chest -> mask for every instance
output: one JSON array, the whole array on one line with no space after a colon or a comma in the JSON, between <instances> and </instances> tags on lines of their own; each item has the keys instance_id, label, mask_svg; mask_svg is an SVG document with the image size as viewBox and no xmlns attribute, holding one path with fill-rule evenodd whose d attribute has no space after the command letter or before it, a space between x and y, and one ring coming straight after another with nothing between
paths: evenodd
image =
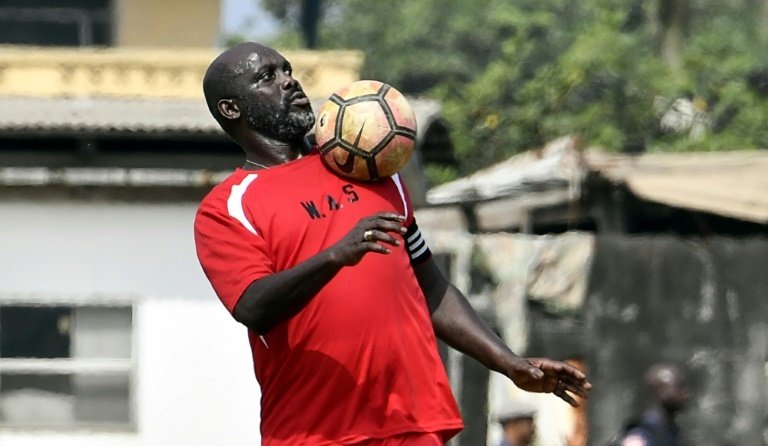
<instances>
[{"instance_id":1,"label":"chest","mask_svg":"<svg viewBox=\"0 0 768 446\"><path fill-rule=\"evenodd\" d=\"M338 241L362 219L380 212L394 212L402 214L406 212L405 199L394 184L389 184L385 181L374 183L356 183L346 182L340 179L306 184L284 184L281 188L273 187L267 192L246 197L246 207L249 218L274 252L277 263L285 266L310 256Z\"/></svg>"}]
</instances>

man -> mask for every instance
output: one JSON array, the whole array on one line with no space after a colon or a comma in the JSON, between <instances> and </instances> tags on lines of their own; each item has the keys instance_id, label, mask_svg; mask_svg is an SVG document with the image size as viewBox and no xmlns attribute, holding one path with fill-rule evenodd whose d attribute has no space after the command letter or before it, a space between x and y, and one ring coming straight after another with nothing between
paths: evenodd
<instances>
[{"instance_id":1,"label":"man","mask_svg":"<svg viewBox=\"0 0 768 446\"><path fill-rule=\"evenodd\" d=\"M645 381L651 392L653 401L649 408L636 420L630 421L625 427L618 443L622 446L683 446L685 442L675 419L676 415L686 406L689 398L684 373L681 368L673 364L659 363L650 367L645 374Z\"/></svg>"},{"instance_id":2,"label":"man","mask_svg":"<svg viewBox=\"0 0 768 446\"><path fill-rule=\"evenodd\" d=\"M532 444L536 433L536 429L534 421L536 410L532 405L522 402L508 403L495 417L496 421L501 425L503 437L499 446L528 446Z\"/></svg>"},{"instance_id":3,"label":"man","mask_svg":"<svg viewBox=\"0 0 768 446\"><path fill-rule=\"evenodd\" d=\"M397 176L370 183L352 182L331 174L304 138L315 122L313 112L287 60L275 50L256 43L242 43L224 52L209 65L203 84L207 104L216 121L245 151L245 163L202 200L195 222L195 238L199 260L216 293L235 319L248 327L256 375L261 387L261 434L265 446L328 445L388 445L419 446L442 445L463 426L437 351L435 334L454 347L511 378L521 388L535 392L551 392L573 405L575 395L586 397L591 386L582 372L564 363L545 359L522 359L510 351L473 311L462 294L443 277L418 230L405 187Z\"/></svg>"}]
</instances>

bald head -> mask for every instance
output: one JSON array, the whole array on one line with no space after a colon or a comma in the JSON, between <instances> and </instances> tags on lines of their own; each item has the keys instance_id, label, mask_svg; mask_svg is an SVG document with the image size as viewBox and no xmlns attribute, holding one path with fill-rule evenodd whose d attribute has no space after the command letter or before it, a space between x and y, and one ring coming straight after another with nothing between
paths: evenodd
<instances>
[{"instance_id":1,"label":"bald head","mask_svg":"<svg viewBox=\"0 0 768 446\"><path fill-rule=\"evenodd\" d=\"M209 110L217 121L224 127L226 121L218 110L218 102L223 99L235 98L241 95L241 84L237 82L238 78L249 70L253 70L263 56L268 53L277 53L272 49L259 43L249 42L243 42L228 49L215 58L206 71L203 81L203 90Z\"/></svg>"}]
</instances>

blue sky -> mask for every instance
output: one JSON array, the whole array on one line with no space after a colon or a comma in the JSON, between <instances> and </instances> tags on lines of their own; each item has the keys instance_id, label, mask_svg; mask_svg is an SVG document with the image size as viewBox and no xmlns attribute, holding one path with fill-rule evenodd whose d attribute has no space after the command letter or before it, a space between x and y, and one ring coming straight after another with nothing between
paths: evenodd
<instances>
[{"instance_id":1,"label":"blue sky","mask_svg":"<svg viewBox=\"0 0 768 446\"><path fill-rule=\"evenodd\" d=\"M222 0L222 11L221 16L222 24L221 28L222 34L240 33L252 38L261 38L272 35L277 29L278 25L275 20L261 9L257 0Z\"/></svg>"}]
</instances>

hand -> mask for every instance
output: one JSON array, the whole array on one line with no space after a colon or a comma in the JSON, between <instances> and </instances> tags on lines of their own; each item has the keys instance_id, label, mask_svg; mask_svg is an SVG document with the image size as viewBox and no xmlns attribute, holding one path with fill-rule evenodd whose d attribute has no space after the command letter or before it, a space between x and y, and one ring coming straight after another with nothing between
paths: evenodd
<instances>
[{"instance_id":1,"label":"hand","mask_svg":"<svg viewBox=\"0 0 768 446\"><path fill-rule=\"evenodd\" d=\"M587 398L592 385L588 381L585 374L576 368L564 362L543 358L531 358L525 359L521 358L512 364L506 374L519 388L526 391L538 393L551 393L557 396L574 407L580 406L572 395L577 395L582 398Z\"/></svg>"},{"instance_id":2,"label":"hand","mask_svg":"<svg viewBox=\"0 0 768 446\"><path fill-rule=\"evenodd\" d=\"M345 266L352 266L357 264L367 252L373 252L383 254L390 254L390 249L384 245L399 246L401 242L390 233L398 233L403 236L407 231L403 224L405 217L394 213L380 213L362 219L338 242L329 248L333 259Z\"/></svg>"}]
</instances>

